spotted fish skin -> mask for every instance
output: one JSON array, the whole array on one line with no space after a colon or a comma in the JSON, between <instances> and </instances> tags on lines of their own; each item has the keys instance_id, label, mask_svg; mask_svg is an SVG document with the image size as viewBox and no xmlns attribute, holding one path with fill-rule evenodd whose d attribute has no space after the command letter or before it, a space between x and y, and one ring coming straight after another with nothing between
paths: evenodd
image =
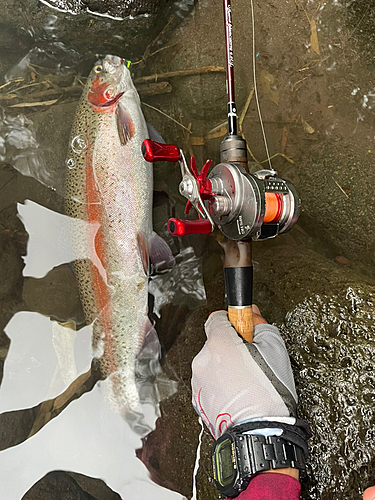
<instances>
[{"instance_id":1,"label":"spotted fish skin","mask_svg":"<svg viewBox=\"0 0 375 500\"><path fill-rule=\"evenodd\" d=\"M72 232L72 245L89 247L93 239L95 251L90 260L75 261L75 269L87 323L94 323L94 351L100 360L103 375L111 378L114 398L121 408L135 410L140 402L135 382L135 361L150 325L147 314L148 288L147 272L149 248L152 232L152 202L153 180L152 165L144 160L141 151L142 142L148 137L147 126L141 110L140 100L131 78L129 70L123 60L116 56L107 55L103 60L97 62L89 76L78 107L72 129L67 159L66 192L66 214L87 221L92 229L85 235Z\"/></svg>"}]
</instances>

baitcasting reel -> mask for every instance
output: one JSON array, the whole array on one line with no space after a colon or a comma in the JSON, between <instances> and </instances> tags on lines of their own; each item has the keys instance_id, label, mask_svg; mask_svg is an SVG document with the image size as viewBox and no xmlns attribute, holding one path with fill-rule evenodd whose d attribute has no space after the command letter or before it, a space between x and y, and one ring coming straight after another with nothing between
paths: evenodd
<instances>
[{"instance_id":1,"label":"baitcasting reel","mask_svg":"<svg viewBox=\"0 0 375 500\"><path fill-rule=\"evenodd\" d=\"M168 231L175 236L182 236L195 233L208 234L214 230L215 224L228 239L245 241L272 238L291 229L297 220L300 212L301 201L293 185L289 182L278 177L276 170L259 170L252 174L247 173L244 167L246 163L246 143L240 136L231 136L223 140L221 147L221 162L207 175L212 162L208 159L198 174L195 158L191 158L189 169L182 151L177 146L157 143L151 140L145 140L142 146L142 152L145 159L150 162L160 161L179 162L181 170L182 178L179 188L181 194L188 199L185 209L185 215L194 207L200 220L190 221L173 218L168 221Z\"/></svg>"}]
</instances>

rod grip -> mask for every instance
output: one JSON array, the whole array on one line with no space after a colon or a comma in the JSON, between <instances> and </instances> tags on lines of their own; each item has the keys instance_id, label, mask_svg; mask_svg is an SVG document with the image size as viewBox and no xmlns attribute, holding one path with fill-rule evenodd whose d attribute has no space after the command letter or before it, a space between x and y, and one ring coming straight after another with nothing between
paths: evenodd
<instances>
[{"instance_id":1,"label":"rod grip","mask_svg":"<svg viewBox=\"0 0 375 500\"><path fill-rule=\"evenodd\" d=\"M228 317L230 322L243 339L250 343L254 342L253 341L253 315L251 307L238 309L228 306Z\"/></svg>"},{"instance_id":2,"label":"rod grip","mask_svg":"<svg viewBox=\"0 0 375 500\"><path fill-rule=\"evenodd\" d=\"M253 342L253 324L252 299L253 267L248 265L247 267L225 267L224 272L228 306L228 316L230 321L236 330L246 341Z\"/></svg>"}]
</instances>

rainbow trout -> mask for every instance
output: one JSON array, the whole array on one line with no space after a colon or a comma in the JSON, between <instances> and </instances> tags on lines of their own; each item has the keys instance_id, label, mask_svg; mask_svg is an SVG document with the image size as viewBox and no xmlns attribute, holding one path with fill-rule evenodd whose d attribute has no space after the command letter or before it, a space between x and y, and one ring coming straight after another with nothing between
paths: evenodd
<instances>
[{"instance_id":1,"label":"rainbow trout","mask_svg":"<svg viewBox=\"0 0 375 500\"><path fill-rule=\"evenodd\" d=\"M94 353L99 358L103 375L111 379L114 398L121 410L126 413L139 411L139 397L135 379L135 365L138 354L145 340L155 333L147 316L149 256L151 252L164 254L156 260L163 260L170 247L152 231L152 208L153 178L152 165L144 160L141 151L142 141L150 136L140 105L140 100L125 61L116 56L107 55L102 61L97 62L88 78L76 114L72 130L67 161L66 198L66 213L71 217L85 220L89 229L85 235L80 231L71 231L72 245L77 248L84 246L93 248L90 260L76 261L74 265L87 322L93 324Z\"/></svg>"}]
</instances>

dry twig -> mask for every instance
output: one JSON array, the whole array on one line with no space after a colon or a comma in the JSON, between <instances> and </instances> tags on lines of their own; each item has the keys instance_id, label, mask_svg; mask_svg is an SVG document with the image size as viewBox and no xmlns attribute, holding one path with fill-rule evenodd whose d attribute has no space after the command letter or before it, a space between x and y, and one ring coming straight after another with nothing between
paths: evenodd
<instances>
[{"instance_id":1,"label":"dry twig","mask_svg":"<svg viewBox=\"0 0 375 500\"><path fill-rule=\"evenodd\" d=\"M45 106L50 106L56 103L59 99L54 99L52 100L36 102L20 103L9 106L11 108L21 108Z\"/></svg>"},{"instance_id":2,"label":"dry twig","mask_svg":"<svg viewBox=\"0 0 375 500\"><path fill-rule=\"evenodd\" d=\"M278 156L280 156L285 159L288 163L293 164L294 164L294 161L290 158L284 154L282 153L276 153L270 157L260 162L262 164L268 162L268 161L273 159L277 157Z\"/></svg>"},{"instance_id":3,"label":"dry twig","mask_svg":"<svg viewBox=\"0 0 375 500\"><path fill-rule=\"evenodd\" d=\"M167 114L159 109L151 105L144 102L142 102L143 105L152 109L158 112L167 118L171 120L188 132L190 135L191 133L191 131L186 127L172 117Z\"/></svg>"},{"instance_id":4,"label":"dry twig","mask_svg":"<svg viewBox=\"0 0 375 500\"><path fill-rule=\"evenodd\" d=\"M140 60L137 61L132 63L132 65L136 65L144 61L159 51L157 51L153 53L151 53L152 48L161 38L171 25L175 18L174 14L168 20L167 24L164 27L154 40L147 46L145 51L143 55Z\"/></svg>"},{"instance_id":5,"label":"dry twig","mask_svg":"<svg viewBox=\"0 0 375 500\"><path fill-rule=\"evenodd\" d=\"M336 180L332 177L333 180L342 193L347 197L345 198L349 198L349 196Z\"/></svg>"},{"instance_id":6,"label":"dry twig","mask_svg":"<svg viewBox=\"0 0 375 500\"><path fill-rule=\"evenodd\" d=\"M213 72L225 72L225 68L220 66L208 66L204 67L190 70L183 70L164 73L157 74L136 78L134 81L135 84L161 80L169 78L187 76L203 74Z\"/></svg>"}]
</instances>

